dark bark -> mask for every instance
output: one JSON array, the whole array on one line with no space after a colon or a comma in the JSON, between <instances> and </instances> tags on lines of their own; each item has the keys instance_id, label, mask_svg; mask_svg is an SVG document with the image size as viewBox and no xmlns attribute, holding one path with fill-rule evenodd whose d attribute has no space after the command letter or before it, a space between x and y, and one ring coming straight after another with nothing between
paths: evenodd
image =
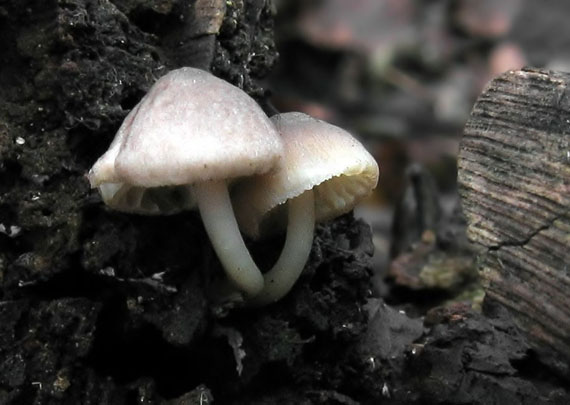
<instances>
[{"instance_id":1,"label":"dark bark","mask_svg":"<svg viewBox=\"0 0 570 405\"><path fill-rule=\"evenodd\" d=\"M459 158L459 181L464 211L469 223L468 238L484 247L480 271L485 284L487 297L507 307L518 325L527 335L543 359L566 376L570 375L570 126L570 74L527 69L519 71L508 72L490 83L479 98L466 125Z\"/></svg>"}]
</instances>

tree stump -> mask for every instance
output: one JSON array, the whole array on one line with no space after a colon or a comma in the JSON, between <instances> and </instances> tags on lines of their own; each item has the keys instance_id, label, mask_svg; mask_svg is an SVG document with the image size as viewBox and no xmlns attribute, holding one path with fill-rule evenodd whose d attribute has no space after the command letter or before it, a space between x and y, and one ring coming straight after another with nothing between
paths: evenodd
<instances>
[{"instance_id":1,"label":"tree stump","mask_svg":"<svg viewBox=\"0 0 570 405\"><path fill-rule=\"evenodd\" d=\"M460 149L458 178L464 211L468 221L468 238L484 248L480 264L480 273L485 284L486 298L507 307L518 326L527 336L542 360L567 377L570 370L570 92L570 74L532 69L506 72L491 82L478 99L466 125Z\"/></svg>"}]
</instances>

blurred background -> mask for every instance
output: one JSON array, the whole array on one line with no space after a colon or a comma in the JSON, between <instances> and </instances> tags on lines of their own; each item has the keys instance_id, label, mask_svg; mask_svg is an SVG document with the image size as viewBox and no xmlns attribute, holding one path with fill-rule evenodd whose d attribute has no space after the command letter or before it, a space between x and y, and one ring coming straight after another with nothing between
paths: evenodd
<instances>
[{"instance_id":1,"label":"blurred background","mask_svg":"<svg viewBox=\"0 0 570 405\"><path fill-rule=\"evenodd\" d=\"M464 234L465 225L460 213L456 183L456 157L463 128L475 100L490 79L508 70L529 66L570 71L570 26L567 22L570 15L570 1L559 0L275 0L276 38L280 60L270 79L271 101L279 111L302 111L345 128L361 139L380 164L380 180L376 193L355 212L372 226L375 249L374 266L376 277L375 293L393 304L422 300L428 301L467 300L477 307L483 295L478 285L474 260Z\"/></svg>"}]
</instances>

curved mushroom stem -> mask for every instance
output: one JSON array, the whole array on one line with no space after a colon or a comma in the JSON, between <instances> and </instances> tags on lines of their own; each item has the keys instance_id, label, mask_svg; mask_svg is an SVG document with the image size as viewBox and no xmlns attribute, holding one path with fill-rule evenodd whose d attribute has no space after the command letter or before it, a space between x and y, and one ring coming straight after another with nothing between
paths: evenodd
<instances>
[{"instance_id":1,"label":"curved mushroom stem","mask_svg":"<svg viewBox=\"0 0 570 405\"><path fill-rule=\"evenodd\" d=\"M264 274L264 289L249 301L247 305L256 306L267 305L280 299L288 293L299 277L308 259L312 246L315 221L315 212L313 190L308 190L299 196L288 201L288 223L286 240L281 255L271 270Z\"/></svg>"},{"instance_id":2,"label":"curved mushroom stem","mask_svg":"<svg viewBox=\"0 0 570 405\"><path fill-rule=\"evenodd\" d=\"M195 184L193 188L204 226L215 251L230 281L249 296L253 296L259 293L264 285L263 275L258 268L245 245L237 224L229 196L227 185L225 181L212 181Z\"/></svg>"}]
</instances>

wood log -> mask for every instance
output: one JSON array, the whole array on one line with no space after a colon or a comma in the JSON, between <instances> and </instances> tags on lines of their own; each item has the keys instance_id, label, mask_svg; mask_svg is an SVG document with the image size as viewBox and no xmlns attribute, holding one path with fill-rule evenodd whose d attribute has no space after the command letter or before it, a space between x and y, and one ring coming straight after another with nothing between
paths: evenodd
<instances>
[{"instance_id":1,"label":"wood log","mask_svg":"<svg viewBox=\"0 0 570 405\"><path fill-rule=\"evenodd\" d=\"M486 289L486 298L507 307L519 328L524 332L542 360L566 376L570 375L570 122L570 74L532 69L524 69L519 71L510 71L493 80L480 95L467 122L460 148L458 168L458 179L463 208L468 221L468 238L484 248L480 263L480 273Z\"/></svg>"}]
</instances>

